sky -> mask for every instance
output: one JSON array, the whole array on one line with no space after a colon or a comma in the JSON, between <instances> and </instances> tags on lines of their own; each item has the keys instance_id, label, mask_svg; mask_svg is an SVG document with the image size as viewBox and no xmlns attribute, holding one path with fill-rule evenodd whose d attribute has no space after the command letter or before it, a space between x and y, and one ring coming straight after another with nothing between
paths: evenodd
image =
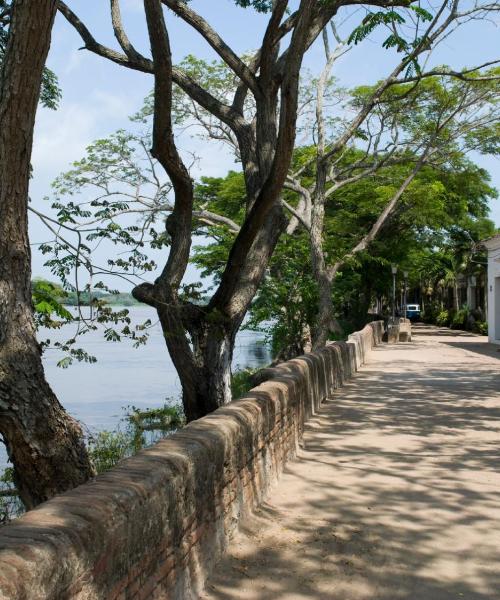
<instances>
[{"instance_id":1,"label":"sky","mask_svg":"<svg viewBox=\"0 0 500 600\"><path fill-rule=\"evenodd\" d=\"M50 204L51 183L58 174L68 169L72 162L83 157L86 146L96 139L105 137L116 130L129 127L128 116L138 110L153 84L151 76L120 67L81 48L81 38L59 14L54 27L48 65L58 76L64 96L57 111L40 108L37 115L33 154L33 176L30 193L34 208L47 210ZM190 6L202 14L238 54L250 51L259 45L267 18L251 10L235 7L233 0L192 0ZM482 63L496 57L500 48L498 31L494 24L487 22L476 22L468 25L446 40L433 57L435 64L448 64L457 69ZM388 73L399 57L395 52L382 49L379 36L375 35L354 48L336 65L334 73L344 87L374 83ZM109 13L109 2L102 0L67 0L69 4L100 42L118 49L113 35ZM175 62L190 54L209 60L217 58L213 51L196 32L192 32L181 20L166 13ZM230 169L236 169L233 157L220 144L204 143L196 138L185 142L200 158L195 175L222 176ZM142 0L122 0L122 15L127 33L140 52L149 55ZM48 276L48 270L42 266L46 259L37 250L36 244L49 238L44 226L34 216L30 223L30 233L33 244L33 274ZM317 42L305 56L304 66L315 73L323 65L323 49ZM490 172L494 186L500 189L500 172L498 160L490 157L474 156L474 160ZM347 33L363 18L364 8L339 13L338 22L350 17L341 27ZM491 217L500 228L500 201L491 202ZM192 269L188 274L188 280L196 280L197 274Z\"/></svg>"}]
</instances>

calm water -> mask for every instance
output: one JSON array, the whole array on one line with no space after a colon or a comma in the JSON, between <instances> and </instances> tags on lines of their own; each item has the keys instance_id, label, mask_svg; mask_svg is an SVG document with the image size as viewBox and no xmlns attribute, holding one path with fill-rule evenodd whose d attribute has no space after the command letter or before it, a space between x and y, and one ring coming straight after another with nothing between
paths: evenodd
<instances>
[{"instance_id":1,"label":"calm water","mask_svg":"<svg viewBox=\"0 0 500 600\"><path fill-rule=\"evenodd\" d=\"M83 347L88 353L97 357L98 362L94 364L79 363L75 362L67 370L56 366L62 355L56 351L48 350L44 356L46 377L66 410L79 420L86 429L93 431L106 429L112 430L118 427L124 415L124 408L132 405L139 408L151 408L162 406L167 399L173 403L180 402L181 388L176 372L168 354L161 330L155 318L155 311L147 307L128 307L133 322L141 323L149 318L153 322L148 343L136 349L127 340L120 342L106 342L101 331L89 333L81 337L77 345ZM269 350L262 343L263 335L252 332L243 331L237 336L233 364L234 368L262 366L270 362ZM39 339L66 340L74 334L69 326L60 332L40 331ZM0 443L0 467L5 466L6 457L4 447Z\"/></svg>"}]
</instances>

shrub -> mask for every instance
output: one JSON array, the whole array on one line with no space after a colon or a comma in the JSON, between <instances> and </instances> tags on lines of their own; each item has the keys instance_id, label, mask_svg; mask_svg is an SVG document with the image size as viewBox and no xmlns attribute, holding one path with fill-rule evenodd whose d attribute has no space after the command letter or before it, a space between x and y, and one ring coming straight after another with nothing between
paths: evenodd
<instances>
[{"instance_id":1,"label":"shrub","mask_svg":"<svg viewBox=\"0 0 500 600\"><path fill-rule=\"evenodd\" d=\"M231 385L232 397L233 400L238 399L254 387L253 378L256 372L261 369L255 368L247 368L241 370L235 371L232 375Z\"/></svg>"},{"instance_id":2,"label":"shrub","mask_svg":"<svg viewBox=\"0 0 500 600\"><path fill-rule=\"evenodd\" d=\"M438 315L442 312L441 307L435 303L427 302L424 309L421 314L421 318L424 323L432 324L436 324Z\"/></svg>"},{"instance_id":3,"label":"shrub","mask_svg":"<svg viewBox=\"0 0 500 600\"><path fill-rule=\"evenodd\" d=\"M450 323L450 327L453 329L465 329L467 324L468 313L467 309L464 308L454 312L451 316Z\"/></svg>"},{"instance_id":4,"label":"shrub","mask_svg":"<svg viewBox=\"0 0 500 600\"><path fill-rule=\"evenodd\" d=\"M487 322L483 321L475 321L473 328L473 331L482 335L488 335L488 326Z\"/></svg>"},{"instance_id":5,"label":"shrub","mask_svg":"<svg viewBox=\"0 0 500 600\"><path fill-rule=\"evenodd\" d=\"M129 432L118 432L102 431L92 436L88 440L88 448L90 457L98 474L110 469L118 463L122 459L133 454L135 448L133 435Z\"/></svg>"},{"instance_id":6,"label":"shrub","mask_svg":"<svg viewBox=\"0 0 500 600\"><path fill-rule=\"evenodd\" d=\"M6 468L0 475L0 525L4 524L23 513L24 509L23 505L15 489L12 468Z\"/></svg>"},{"instance_id":7,"label":"shrub","mask_svg":"<svg viewBox=\"0 0 500 600\"><path fill-rule=\"evenodd\" d=\"M151 409L139 409L133 406L128 408L128 413L126 417L128 424L128 432L131 437L131 441L133 448L133 453L137 452L144 447L151 445L160 439L168 435L181 428L185 425L185 417L182 406L173 404L166 404L162 407Z\"/></svg>"},{"instance_id":8,"label":"shrub","mask_svg":"<svg viewBox=\"0 0 500 600\"><path fill-rule=\"evenodd\" d=\"M185 423L185 417L181 406L166 404L162 407L151 409L139 409L135 407L127 407L125 419L127 426L126 431L101 431L94 436L90 436L88 440L89 454L98 473L109 470L124 458L134 455L143 448L151 445L160 439L183 427Z\"/></svg>"},{"instance_id":9,"label":"shrub","mask_svg":"<svg viewBox=\"0 0 500 600\"><path fill-rule=\"evenodd\" d=\"M450 322L450 316L449 311L445 310L441 310L437 315L435 319L436 324L440 326L448 326Z\"/></svg>"}]
</instances>

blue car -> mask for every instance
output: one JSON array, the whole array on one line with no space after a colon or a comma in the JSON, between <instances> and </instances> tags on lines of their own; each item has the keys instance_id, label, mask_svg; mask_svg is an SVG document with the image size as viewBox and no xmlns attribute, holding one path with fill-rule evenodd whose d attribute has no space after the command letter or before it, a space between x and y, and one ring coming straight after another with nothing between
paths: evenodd
<instances>
[{"instance_id":1,"label":"blue car","mask_svg":"<svg viewBox=\"0 0 500 600\"><path fill-rule=\"evenodd\" d=\"M409 304L406 306L405 317L412 321L416 321L420 320L420 306L417 304Z\"/></svg>"}]
</instances>

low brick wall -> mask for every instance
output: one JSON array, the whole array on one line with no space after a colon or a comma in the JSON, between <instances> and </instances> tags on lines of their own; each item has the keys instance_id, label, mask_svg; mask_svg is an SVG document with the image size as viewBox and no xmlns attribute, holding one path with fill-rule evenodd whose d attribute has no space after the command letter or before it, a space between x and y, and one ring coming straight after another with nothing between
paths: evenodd
<instances>
[{"instance_id":1,"label":"low brick wall","mask_svg":"<svg viewBox=\"0 0 500 600\"><path fill-rule=\"evenodd\" d=\"M142 599L149 598L183 600L196 598L213 566L224 551L240 520L264 499L270 487L279 477L287 461L295 455L305 421L319 410L321 403L363 363L372 347L382 340L383 322L375 322L349 337L349 341L329 344L324 350L295 359L265 371L265 380L244 397L189 425L180 432L127 460L90 482L55 498L0 530L0 600L89 600Z\"/></svg>"},{"instance_id":2,"label":"low brick wall","mask_svg":"<svg viewBox=\"0 0 500 600\"><path fill-rule=\"evenodd\" d=\"M399 342L411 342L411 322L408 318L396 317L395 319L389 318L383 340L384 341L390 344L395 344Z\"/></svg>"}]
</instances>

